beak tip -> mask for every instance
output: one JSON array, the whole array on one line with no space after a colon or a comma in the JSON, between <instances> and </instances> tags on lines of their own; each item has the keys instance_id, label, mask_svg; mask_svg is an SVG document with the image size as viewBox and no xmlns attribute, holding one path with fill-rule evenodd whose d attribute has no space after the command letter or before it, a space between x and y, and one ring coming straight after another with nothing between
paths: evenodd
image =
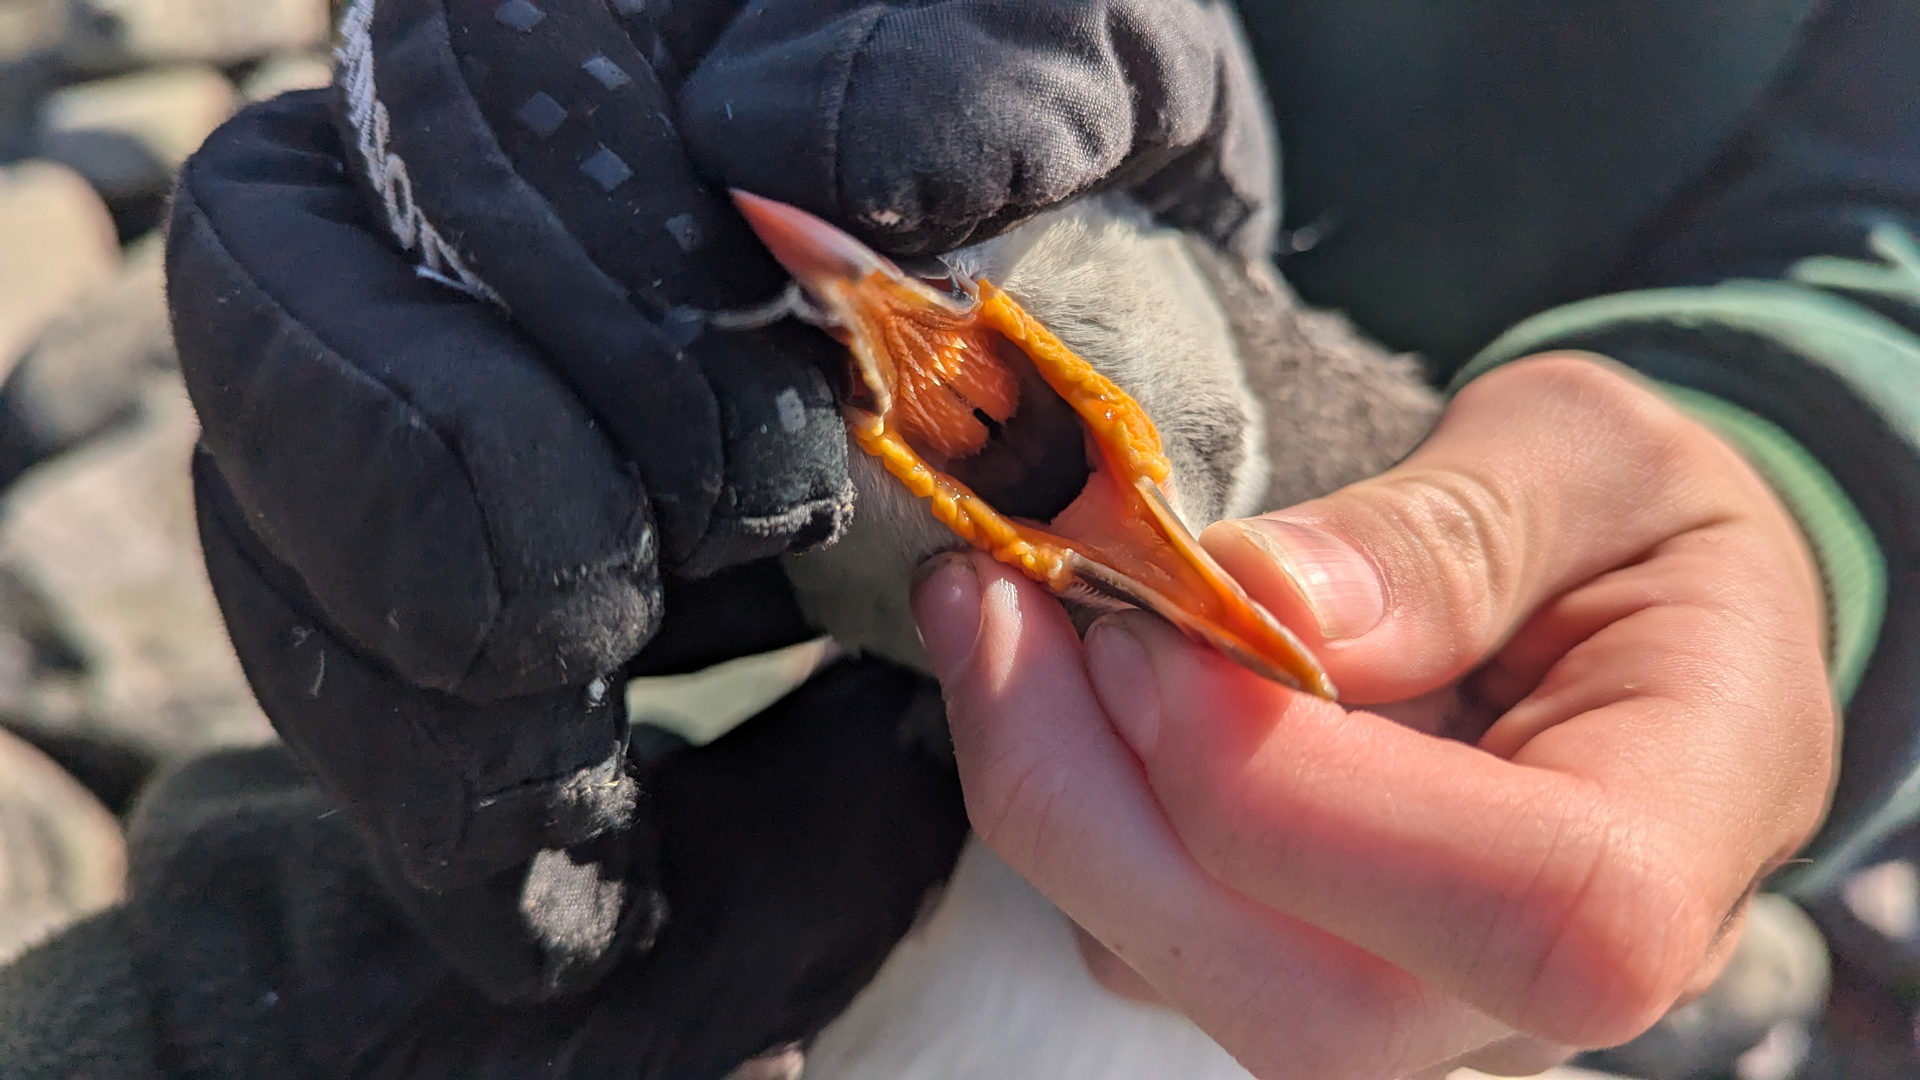
<instances>
[{"instance_id":1,"label":"beak tip","mask_svg":"<svg viewBox=\"0 0 1920 1080\"><path fill-rule=\"evenodd\" d=\"M804 286L815 287L833 280L855 280L877 270L885 270L891 265L847 233L815 215L797 207L736 188L729 188L729 194L739 212L780 264Z\"/></svg>"},{"instance_id":2,"label":"beak tip","mask_svg":"<svg viewBox=\"0 0 1920 1080\"><path fill-rule=\"evenodd\" d=\"M727 191L730 199L741 213L751 221L758 215L768 213L785 205L776 201L739 188L729 187Z\"/></svg>"},{"instance_id":3,"label":"beak tip","mask_svg":"<svg viewBox=\"0 0 1920 1080\"><path fill-rule=\"evenodd\" d=\"M792 233L805 224L805 219L811 216L787 204L737 188L729 188L728 193L732 202L763 242L770 242L773 236Z\"/></svg>"}]
</instances>

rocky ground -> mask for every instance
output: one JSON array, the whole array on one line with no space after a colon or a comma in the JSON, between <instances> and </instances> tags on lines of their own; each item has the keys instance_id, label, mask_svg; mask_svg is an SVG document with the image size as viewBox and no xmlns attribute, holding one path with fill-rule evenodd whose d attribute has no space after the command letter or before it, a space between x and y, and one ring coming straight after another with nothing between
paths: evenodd
<instances>
[{"instance_id":1,"label":"rocky ground","mask_svg":"<svg viewBox=\"0 0 1920 1080\"><path fill-rule=\"evenodd\" d=\"M200 568L184 462L195 438L193 417L175 368L164 303L159 226L176 169L206 135L245 101L329 80L327 0L0 0L0 724L0 958L66 920L112 901L122 884L124 855L115 819L152 767L219 745L261 741L272 735L245 687ZM95 799L53 766L55 760L86 780Z\"/></svg>"},{"instance_id":2,"label":"rocky ground","mask_svg":"<svg viewBox=\"0 0 1920 1080\"><path fill-rule=\"evenodd\" d=\"M327 80L328 0L0 0L0 957L117 896L125 864L116 819L152 767L211 748L272 738L241 678L201 571L185 469L195 425L174 365L163 299L158 228L175 168L202 138L243 102ZM1772 900L1762 908L1730 978L1629 1051L1597 1064L1634 1077L1737 1076L1747 1080L1892 1080L1920 1076L1915 1026L1920 984L1920 834L1890 848L1886 860L1810 913ZM1818 1020L1755 1027L1785 999ZM9 793L39 791L33 811L8 810ZM1703 1064L1758 1041L1733 1069Z\"/></svg>"}]
</instances>

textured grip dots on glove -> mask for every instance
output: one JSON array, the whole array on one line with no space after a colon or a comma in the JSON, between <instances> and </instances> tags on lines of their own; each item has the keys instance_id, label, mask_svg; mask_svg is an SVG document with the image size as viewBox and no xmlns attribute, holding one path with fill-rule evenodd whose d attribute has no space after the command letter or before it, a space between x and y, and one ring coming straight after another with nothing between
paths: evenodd
<instances>
[{"instance_id":1,"label":"textured grip dots on glove","mask_svg":"<svg viewBox=\"0 0 1920 1080\"><path fill-rule=\"evenodd\" d=\"M351 86L348 120L360 172L378 190L383 166L365 151L372 130L384 158L405 163L410 208L439 235L460 237L459 259L542 348L548 364L570 385L644 483L662 539L662 563L684 574L702 574L832 535L851 504L843 438L829 394L815 391L808 376L834 354L834 344L817 334L717 331L701 313L754 307L780 294L786 279L726 201L693 170L673 122L676 108L661 74L671 55L644 14L611 11L605 4L519 0L471 5L434 0L359 0L369 16L342 24L365 39L365 75ZM796 389L809 423L795 429L779 424L781 391ZM750 359L762 375L730 379L740 365L715 361L726 354Z\"/></svg>"}]
</instances>

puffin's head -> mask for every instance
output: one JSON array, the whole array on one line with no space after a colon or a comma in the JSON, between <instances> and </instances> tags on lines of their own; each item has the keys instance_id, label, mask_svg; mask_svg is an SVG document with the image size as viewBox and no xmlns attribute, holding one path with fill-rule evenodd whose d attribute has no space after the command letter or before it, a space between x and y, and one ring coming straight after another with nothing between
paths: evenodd
<instances>
[{"instance_id":1,"label":"puffin's head","mask_svg":"<svg viewBox=\"0 0 1920 1080\"><path fill-rule=\"evenodd\" d=\"M837 544L788 558L788 569L804 609L843 644L927 667L907 606L911 574L930 555L970 543L1040 580L1084 612L1131 604L1153 610L1264 674L1332 697L1332 685L1307 652L1204 553L1190 530L1255 510L1268 480L1262 415L1247 385L1236 336L1182 233L1157 226L1132 203L1117 197L1084 199L909 273L822 220L783 204L736 192L741 211L812 301L814 318L849 347L851 361L843 396L856 498L852 524Z\"/></svg>"}]
</instances>

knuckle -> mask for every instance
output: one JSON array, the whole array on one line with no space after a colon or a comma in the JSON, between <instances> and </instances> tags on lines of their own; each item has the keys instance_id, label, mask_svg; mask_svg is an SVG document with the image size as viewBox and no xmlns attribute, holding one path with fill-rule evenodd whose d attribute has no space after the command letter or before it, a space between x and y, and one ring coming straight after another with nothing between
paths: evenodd
<instances>
[{"instance_id":1,"label":"knuckle","mask_svg":"<svg viewBox=\"0 0 1920 1080\"><path fill-rule=\"evenodd\" d=\"M1296 697L1290 706L1302 712L1279 716L1257 745L1239 747L1188 773L1178 787L1164 782L1155 788L1163 809L1193 860L1211 876L1275 909L1303 915L1315 905L1317 871L1348 857L1353 834L1342 825L1342 814L1326 805L1327 794L1367 785L1378 772L1377 750L1367 740L1349 740L1315 751L1311 766L1303 766L1290 732L1297 730L1291 722L1320 707ZM1226 709L1203 708L1197 715L1223 717L1234 715Z\"/></svg>"},{"instance_id":2,"label":"knuckle","mask_svg":"<svg viewBox=\"0 0 1920 1080\"><path fill-rule=\"evenodd\" d=\"M1528 527L1522 505L1495 475L1457 468L1407 470L1387 481L1380 512L1389 519L1386 534L1402 538L1402 552L1420 576L1422 592L1442 607L1432 615L1444 625L1470 629L1473 652L1483 648L1513 605L1519 601L1528 572Z\"/></svg>"},{"instance_id":3,"label":"knuckle","mask_svg":"<svg viewBox=\"0 0 1920 1080\"><path fill-rule=\"evenodd\" d=\"M1639 378L1617 363L1596 354L1573 352L1553 352L1541 354L1496 368L1463 390L1462 396L1475 389L1485 392L1508 388L1506 384L1521 384L1536 392L1545 391L1556 400L1581 403L1587 407L1616 412L1623 418L1629 418L1637 408L1661 403Z\"/></svg>"},{"instance_id":4,"label":"knuckle","mask_svg":"<svg viewBox=\"0 0 1920 1080\"><path fill-rule=\"evenodd\" d=\"M1313 825L1288 807L1250 773L1244 773L1221 785L1210 785L1191 804L1167 808L1173 825L1195 862L1212 877L1244 890L1252 889L1264 904L1285 911L1295 911L1307 875L1296 875L1286 872L1307 862L1316 839ZM1274 828L1274 822L1291 822L1292 828Z\"/></svg>"},{"instance_id":5,"label":"knuckle","mask_svg":"<svg viewBox=\"0 0 1920 1080\"><path fill-rule=\"evenodd\" d=\"M1422 1053L1440 1019L1429 998L1415 990L1378 988L1364 999L1365 1022L1342 1016L1331 1029L1309 1008L1301 1008L1278 1020L1264 1016L1259 1027L1236 1041L1243 1063L1262 1080L1370 1080L1407 1075L1408 1069L1431 1063L1431 1053ZM1364 1031L1367 1037L1353 1038L1354 1031Z\"/></svg>"},{"instance_id":6,"label":"knuckle","mask_svg":"<svg viewBox=\"0 0 1920 1080\"><path fill-rule=\"evenodd\" d=\"M964 786L964 798L970 822L982 841L1016 869L1031 866L1044 850L1044 841L1054 817L1054 808L1065 793L1060 773L1046 762L1029 755L1011 753L986 763L976 782Z\"/></svg>"},{"instance_id":7,"label":"knuckle","mask_svg":"<svg viewBox=\"0 0 1920 1080\"><path fill-rule=\"evenodd\" d=\"M1677 467L1695 463L1715 439L1630 370L1597 354L1549 353L1511 364L1494 371L1467 388L1499 399L1492 407L1510 413L1510 394L1523 393L1534 400L1553 403L1555 407L1540 414L1540 422L1558 429L1583 433L1583 445L1573 448L1583 462L1610 461L1639 464L1656 475L1668 475Z\"/></svg>"},{"instance_id":8,"label":"knuckle","mask_svg":"<svg viewBox=\"0 0 1920 1080\"><path fill-rule=\"evenodd\" d=\"M1535 975L1518 986L1521 1027L1558 1043L1582 1047L1615 1046L1639 1035L1659 1019L1683 993L1708 950L1720 919L1644 830L1607 824L1550 852L1532 891L1522 900L1521 924L1538 928Z\"/></svg>"}]
</instances>

